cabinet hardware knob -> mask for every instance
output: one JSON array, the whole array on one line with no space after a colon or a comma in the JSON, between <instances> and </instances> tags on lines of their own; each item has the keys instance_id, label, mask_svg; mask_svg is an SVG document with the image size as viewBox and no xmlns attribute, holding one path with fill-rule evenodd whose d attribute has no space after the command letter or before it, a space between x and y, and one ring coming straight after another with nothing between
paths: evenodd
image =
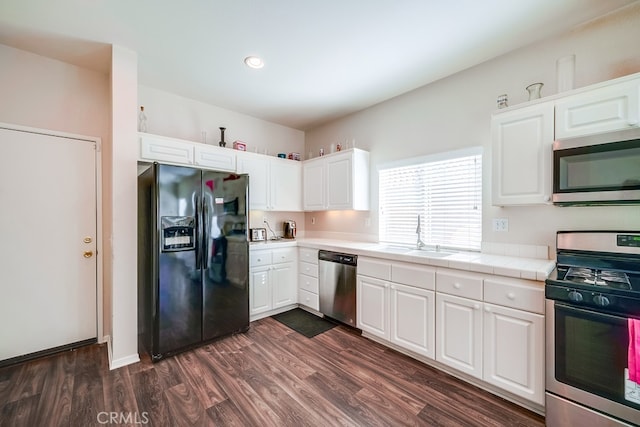
<instances>
[{"instance_id":1,"label":"cabinet hardware knob","mask_svg":"<svg viewBox=\"0 0 640 427\"><path fill-rule=\"evenodd\" d=\"M512 292L510 292L507 294L507 298L511 300L514 300L515 298L515 294Z\"/></svg>"},{"instance_id":2,"label":"cabinet hardware knob","mask_svg":"<svg viewBox=\"0 0 640 427\"><path fill-rule=\"evenodd\" d=\"M93 256L93 252L91 251L86 251L83 253L83 257L86 258L91 258Z\"/></svg>"},{"instance_id":3,"label":"cabinet hardware knob","mask_svg":"<svg viewBox=\"0 0 640 427\"><path fill-rule=\"evenodd\" d=\"M491 312L491 309L489 307L485 307L485 311L487 312Z\"/></svg>"},{"instance_id":4,"label":"cabinet hardware knob","mask_svg":"<svg viewBox=\"0 0 640 427\"><path fill-rule=\"evenodd\" d=\"M461 287L462 286L458 283L454 283L453 287L456 289L460 289Z\"/></svg>"},{"instance_id":5,"label":"cabinet hardware knob","mask_svg":"<svg viewBox=\"0 0 640 427\"><path fill-rule=\"evenodd\" d=\"M478 304L474 304L474 309L476 310L480 309L480 305Z\"/></svg>"}]
</instances>

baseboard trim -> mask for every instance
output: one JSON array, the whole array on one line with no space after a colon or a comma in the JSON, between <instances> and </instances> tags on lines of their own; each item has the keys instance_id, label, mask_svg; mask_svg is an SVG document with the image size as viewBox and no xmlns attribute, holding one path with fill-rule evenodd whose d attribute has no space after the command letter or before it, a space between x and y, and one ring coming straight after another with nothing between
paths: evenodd
<instances>
[{"instance_id":1,"label":"baseboard trim","mask_svg":"<svg viewBox=\"0 0 640 427\"><path fill-rule=\"evenodd\" d=\"M110 353L110 370L114 370L128 365L140 362L139 354L134 354L113 360L111 352Z\"/></svg>"}]
</instances>

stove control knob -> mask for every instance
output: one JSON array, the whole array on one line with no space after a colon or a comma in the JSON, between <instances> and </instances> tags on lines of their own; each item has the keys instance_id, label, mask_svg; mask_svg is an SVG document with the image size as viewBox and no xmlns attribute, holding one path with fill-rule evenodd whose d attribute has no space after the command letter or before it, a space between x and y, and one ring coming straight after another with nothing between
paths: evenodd
<instances>
[{"instance_id":1,"label":"stove control knob","mask_svg":"<svg viewBox=\"0 0 640 427\"><path fill-rule=\"evenodd\" d=\"M568 292L568 299L574 302L581 302L583 301L583 297L581 293L577 291L573 290L572 290Z\"/></svg>"},{"instance_id":2,"label":"stove control knob","mask_svg":"<svg viewBox=\"0 0 640 427\"><path fill-rule=\"evenodd\" d=\"M604 307L605 307L611 304L609 300L606 296L600 295L596 295L593 299L594 303L599 306Z\"/></svg>"}]
</instances>

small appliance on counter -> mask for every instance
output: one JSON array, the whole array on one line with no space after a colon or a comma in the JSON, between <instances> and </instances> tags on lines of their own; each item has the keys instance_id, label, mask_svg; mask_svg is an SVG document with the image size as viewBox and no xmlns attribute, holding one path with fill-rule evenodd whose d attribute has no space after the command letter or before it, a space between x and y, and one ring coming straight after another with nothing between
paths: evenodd
<instances>
[{"instance_id":1,"label":"small appliance on counter","mask_svg":"<svg viewBox=\"0 0 640 427\"><path fill-rule=\"evenodd\" d=\"M250 231L250 235L251 241L265 241L266 239L266 228L251 228Z\"/></svg>"},{"instance_id":2,"label":"small appliance on counter","mask_svg":"<svg viewBox=\"0 0 640 427\"><path fill-rule=\"evenodd\" d=\"M296 236L296 222L292 220L285 220L283 224L283 237L286 239L294 239Z\"/></svg>"}]
</instances>

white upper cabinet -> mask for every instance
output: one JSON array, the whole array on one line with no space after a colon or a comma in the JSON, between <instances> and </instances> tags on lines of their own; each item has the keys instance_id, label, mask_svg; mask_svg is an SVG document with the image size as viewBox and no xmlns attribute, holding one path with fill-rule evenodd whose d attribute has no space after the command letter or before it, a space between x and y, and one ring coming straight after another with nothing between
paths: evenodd
<instances>
[{"instance_id":1,"label":"white upper cabinet","mask_svg":"<svg viewBox=\"0 0 640 427\"><path fill-rule=\"evenodd\" d=\"M608 132L620 131L638 127L640 120L640 77L627 81L621 81L565 97L556 101L555 138L559 140L600 134Z\"/></svg>"},{"instance_id":2,"label":"white upper cabinet","mask_svg":"<svg viewBox=\"0 0 640 427\"><path fill-rule=\"evenodd\" d=\"M253 153L239 152L237 156L237 173L249 173L249 199L250 209L255 210L290 211L302 211L301 194L301 186L302 176L301 163L297 161L276 158Z\"/></svg>"},{"instance_id":3,"label":"white upper cabinet","mask_svg":"<svg viewBox=\"0 0 640 427\"><path fill-rule=\"evenodd\" d=\"M518 109L495 113L492 117L492 204L498 206L547 204L551 202L552 188L552 147L554 139L554 105L551 101Z\"/></svg>"},{"instance_id":4,"label":"white upper cabinet","mask_svg":"<svg viewBox=\"0 0 640 427\"><path fill-rule=\"evenodd\" d=\"M237 160L237 172L241 174L249 174L249 204L251 210L270 210L270 203L269 194L270 190L269 183L269 166L267 157L256 154L243 152L239 154Z\"/></svg>"},{"instance_id":5,"label":"white upper cabinet","mask_svg":"<svg viewBox=\"0 0 640 427\"><path fill-rule=\"evenodd\" d=\"M317 211L324 210L326 205L325 194L325 188L326 184L325 179L326 172L325 163L322 158L316 158L316 159L305 161L303 164L303 207L305 211Z\"/></svg>"},{"instance_id":6,"label":"white upper cabinet","mask_svg":"<svg viewBox=\"0 0 640 427\"><path fill-rule=\"evenodd\" d=\"M194 165L202 168L213 169L221 171L235 171L236 167L236 151L234 150L188 141L149 134L141 133L139 137L140 143L140 160L154 161L184 165Z\"/></svg>"},{"instance_id":7,"label":"white upper cabinet","mask_svg":"<svg viewBox=\"0 0 640 427\"><path fill-rule=\"evenodd\" d=\"M302 162L276 158L269 158L270 168L270 176L271 198L272 209L280 211L302 211Z\"/></svg>"},{"instance_id":8,"label":"white upper cabinet","mask_svg":"<svg viewBox=\"0 0 640 427\"><path fill-rule=\"evenodd\" d=\"M186 141L146 134L140 134L140 159L145 160L190 165L194 164L194 144Z\"/></svg>"},{"instance_id":9,"label":"white upper cabinet","mask_svg":"<svg viewBox=\"0 0 640 427\"><path fill-rule=\"evenodd\" d=\"M202 144L194 144L194 164L200 167L209 168L221 171L226 171L235 172L236 168L236 152L230 149Z\"/></svg>"},{"instance_id":10,"label":"white upper cabinet","mask_svg":"<svg viewBox=\"0 0 640 427\"><path fill-rule=\"evenodd\" d=\"M369 152L357 149L353 149L342 152L336 153L303 162L303 206L305 211L332 210L369 210Z\"/></svg>"}]
</instances>

